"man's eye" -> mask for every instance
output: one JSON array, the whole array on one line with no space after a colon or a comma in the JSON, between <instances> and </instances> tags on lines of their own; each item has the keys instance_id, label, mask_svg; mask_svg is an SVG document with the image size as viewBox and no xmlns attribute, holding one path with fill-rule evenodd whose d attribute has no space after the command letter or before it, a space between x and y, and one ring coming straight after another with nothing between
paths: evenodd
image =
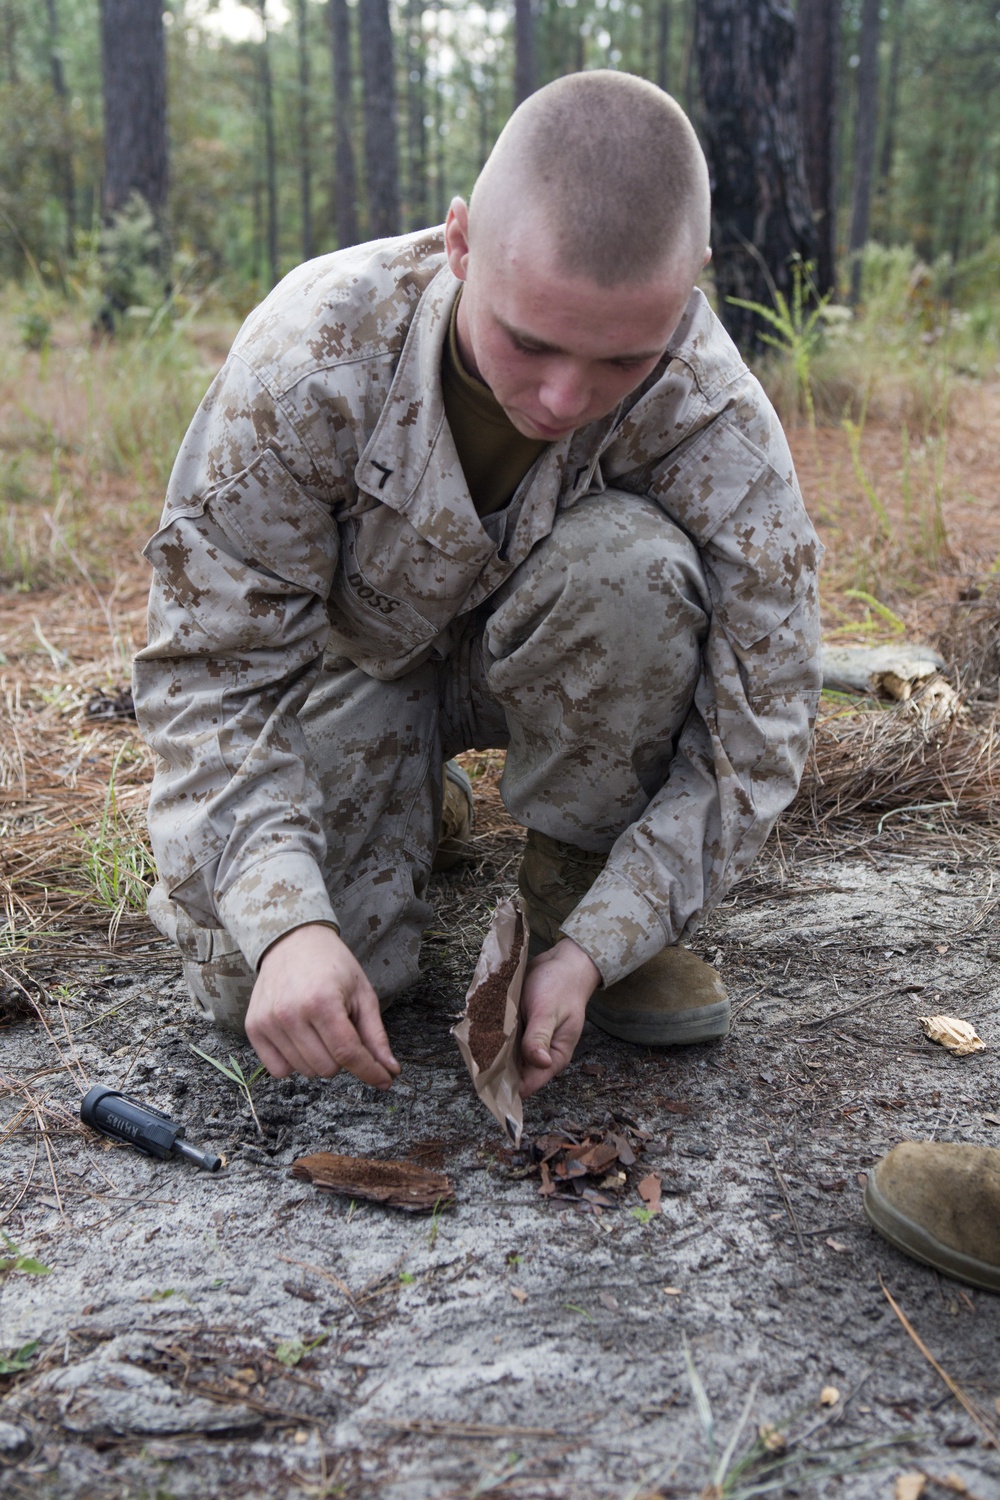
<instances>
[{"instance_id":1,"label":"man's eye","mask_svg":"<svg viewBox=\"0 0 1000 1500\"><path fill-rule=\"evenodd\" d=\"M527 344L511 334L511 342L516 351L522 354L529 355L534 355L538 354L542 351L535 346Z\"/></svg>"}]
</instances>

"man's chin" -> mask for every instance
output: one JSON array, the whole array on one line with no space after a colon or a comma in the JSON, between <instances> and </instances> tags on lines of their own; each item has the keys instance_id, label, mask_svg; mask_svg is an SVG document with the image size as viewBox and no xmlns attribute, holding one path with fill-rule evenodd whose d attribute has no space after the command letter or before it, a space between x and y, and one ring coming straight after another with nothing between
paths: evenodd
<instances>
[{"instance_id":1,"label":"man's chin","mask_svg":"<svg viewBox=\"0 0 1000 1500\"><path fill-rule=\"evenodd\" d=\"M575 430L576 425L559 427L551 427L536 421L521 413L514 413L508 412L511 422L523 436L541 441L551 442L556 441L568 435Z\"/></svg>"}]
</instances>

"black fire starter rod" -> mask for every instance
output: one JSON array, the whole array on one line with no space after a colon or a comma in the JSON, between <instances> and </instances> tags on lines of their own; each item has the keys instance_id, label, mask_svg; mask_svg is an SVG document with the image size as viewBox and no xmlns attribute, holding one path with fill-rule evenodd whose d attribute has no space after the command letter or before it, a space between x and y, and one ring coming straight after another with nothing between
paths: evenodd
<instances>
[{"instance_id":1,"label":"black fire starter rod","mask_svg":"<svg viewBox=\"0 0 1000 1500\"><path fill-rule=\"evenodd\" d=\"M206 1171L216 1172L224 1165L221 1157L202 1150L184 1141L185 1127L172 1121L166 1114L123 1093L99 1085L88 1090L81 1103L80 1116L84 1124L113 1139L127 1143L149 1156L163 1161L181 1156Z\"/></svg>"}]
</instances>

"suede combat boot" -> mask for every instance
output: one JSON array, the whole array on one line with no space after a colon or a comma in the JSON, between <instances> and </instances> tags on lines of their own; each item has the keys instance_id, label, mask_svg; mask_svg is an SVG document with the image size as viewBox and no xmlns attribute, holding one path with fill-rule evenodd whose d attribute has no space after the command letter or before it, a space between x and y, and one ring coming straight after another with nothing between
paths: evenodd
<instances>
[{"instance_id":1,"label":"suede combat boot","mask_svg":"<svg viewBox=\"0 0 1000 1500\"><path fill-rule=\"evenodd\" d=\"M729 1032L730 1005L718 972L680 944L666 948L634 972L609 987L600 986L589 1002L586 1018L605 1032L633 1044L660 1046L694 1043L717 1039ZM585 851L529 829L517 882L525 903L531 935L531 957L554 945L561 936L561 923L570 915L602 871L608 856Z\"/></svg>"},{"instance_id":2,"label":"suede combat boot","mask_svg":"<svg viewBox=\"0 0 1000 1500\"><path fill-rule=\"evenodd\" d=\"M472 849L470 842L473 824L473 796L471 780L465 770L453 759L443 764L443 801L439 842L433 860L432 868L435 873L448 871L470 856Z\"/></svg>"},{"instance_id":3,"label":"suede combat boot","mask_svg":"<svg viewBox=\"0 0 1000 1500\"><path fill-rule=\"evenodd\" d=\"M906 1141L893 1148L869 1174L864 1195L864 1209L877 1231L904 1253L958 1279L984 1289L1000 1292L1000 1149L958 1144Z\"/></svg>"}]
</instances>

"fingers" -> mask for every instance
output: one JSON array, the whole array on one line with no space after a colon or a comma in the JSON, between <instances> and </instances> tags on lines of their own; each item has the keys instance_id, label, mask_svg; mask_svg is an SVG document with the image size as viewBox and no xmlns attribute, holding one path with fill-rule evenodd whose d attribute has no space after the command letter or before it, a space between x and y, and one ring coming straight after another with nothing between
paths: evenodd
<instances>
[{"instance_id":1,"label":"fingers","mask_svg":"<svg viewBox=\"0 0 1000 1500\"><path fill-rule=\"evenodd\" d=\"M376 1088L388 1089L400 1068L392 1053L381 1020L377 996L361 968L334 931L322 925L293 930L267 951L262 962L246 1018L247 1035L271 1075L284 1078L294 1071L306 1077L332 1077L343 1069Z\"/></svg>"},{"instance_id":2,"label":"fingers","mask_svg":"<svg viewBox=\"0 0 1000 1500\"><path fill-rule=\"evenodd\" d=\"M392 1052L382 1021L377 998L372 990L373 1006L362 1006L356 1022L358 1035L371 1057L389 1073L394 1076L400 1072L400 1065Z\"/></svg>"},{"instance_id":3,"label":"fingers","mask_svg":"<svg viewBox=\"0 0 1000 1500\"><path fill-rule=\"evenodd\" d=\"M524 1026L521 1047L522 1064L521 1097L527 1097L536 1092L565 1068L571 1059L584 1024L587 1000L594 987L590 961L580 962L570 948L561 951L551 950L529 966L521 1001Z\"/></svg>"}]
</instances>

